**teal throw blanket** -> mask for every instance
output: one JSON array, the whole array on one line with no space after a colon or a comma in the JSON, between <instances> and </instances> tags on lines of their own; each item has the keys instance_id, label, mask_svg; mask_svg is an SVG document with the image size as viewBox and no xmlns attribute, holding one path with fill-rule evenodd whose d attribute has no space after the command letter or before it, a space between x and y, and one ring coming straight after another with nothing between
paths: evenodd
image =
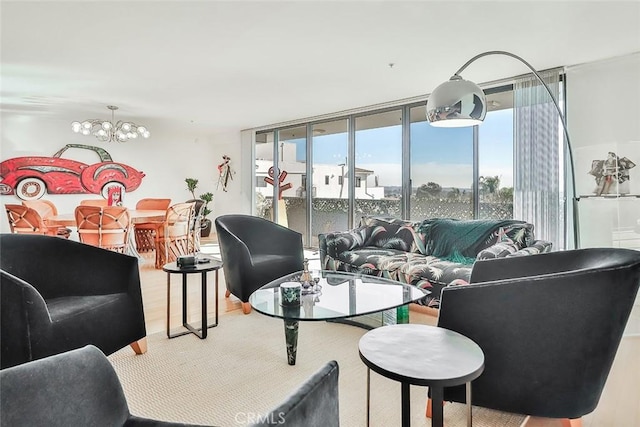
<instances>
[{"instance_id":1,"label":"teal throw blanket","mask_svg":"<svg viewBox=\"0 0 640 427\"><path fill-rule=\"evenodd\" d=\"M500 228L519 222L512 220L461 220L436 218L423 221L418 228L417 232L425 236L425 251L427 255L431 255L449 261L464 264L473 264L478 253L487 247L497 242L497 234Z\"/></svg>"}]
</instances>

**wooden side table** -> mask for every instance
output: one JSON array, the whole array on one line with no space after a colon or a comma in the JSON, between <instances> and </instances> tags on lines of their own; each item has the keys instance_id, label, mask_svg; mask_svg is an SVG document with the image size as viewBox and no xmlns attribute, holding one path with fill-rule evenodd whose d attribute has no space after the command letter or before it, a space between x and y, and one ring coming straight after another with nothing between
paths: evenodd
<instances>
[{"instance_id":1,"label":"wooden side table","mask_svg":"<svg viewBox=\"0 0 640 427\"><path fill-rule=\"evenodd\" d=\"M385 377L401 382L402 404L402 427L410 426L410 385L428 386L432 394L433 407L432 427L443 427L443 388L467 383L468 426L471 426L471 381L480 375L484 368L484 354L478 345L468 338L456 332L432 326L415 324L397 324L374 329L366 333L359 341L359 351L360 357L367 367L367 426L369 425L370 393L370 371L372 370Z\"/></svg>"},{"instance_id":2,"label":"wooden side table","mask_svg":"<svg viewBox=\"0 0 640 427\"><path fill-rule=\"evenodd\" d=\"M178 267L176 262L168 263L163 266L163 271L167 272L167 315L166 332L168 338L173 338L184 335L189 333L193 333L201 339L205 339L209 328L217 326L218 322L218 272L222 267L222 262L211 258L210 261L205 263L200 263L188 268L182 268ZM187 322L187 278L189 274L196 274L201 273L201 327L197 328ZM188 330L177 333L170 334L170 312L171 274L182 274L182 325ZM211 271L215 271L215 285L214 289L215 301L215 318L214 323L209 324L207 316L207 273Z\"/></svg>"}]
</instances>

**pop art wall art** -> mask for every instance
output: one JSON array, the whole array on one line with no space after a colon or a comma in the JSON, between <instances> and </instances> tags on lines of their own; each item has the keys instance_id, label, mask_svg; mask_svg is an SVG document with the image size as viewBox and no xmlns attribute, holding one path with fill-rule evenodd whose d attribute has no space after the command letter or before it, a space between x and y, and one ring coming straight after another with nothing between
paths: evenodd
<instances>
[{"instance_id":1,"label":"pop art wall art","mask_svg":"<svg viewBox=\"0 0 640 427\"><path fill-rule=\"evenodd\" d=\"M100 194L105 198L109 198L109 189L115 187L122 189L121 194L134 191L140 186L145 174L126 164L115 162L107 151L99 147L79 144L67 144L51 157L41 156L34 156L16 157L5 160L0 163L0 195L15 195L23 200L38 200L46 194ZM95 154L96 163L87 163L75 160L72 157L74 150L85 150Z\"/></svg>"}]
</instances>

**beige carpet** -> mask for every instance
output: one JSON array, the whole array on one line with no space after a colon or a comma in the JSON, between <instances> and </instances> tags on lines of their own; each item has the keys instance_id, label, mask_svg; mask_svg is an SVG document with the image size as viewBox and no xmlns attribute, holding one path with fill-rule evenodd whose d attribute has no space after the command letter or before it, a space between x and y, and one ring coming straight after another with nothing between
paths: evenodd
<instances>
[{"instance_id":1,"label":"beige carpet","mask_svg":"<svg viewBox=\"0 0 640 427\"><path fill-rule=\"evenodd\" d=\"M337 360L340 370L340 411L341 425L345 427L365 426L366 422L366 369L359 358L357 347L359 339L366 331L352 326L322 322L303 322L300 327L297 365L289 366L286 362L283 322L254 312L246 316L237 311L221 315L219 327L209 329L208 339L202 340L191 334L169 340L163 333L149 336L149 349L146 354L136 357L128 347L109 357L121 379L132 413L157 419L224 426L245 426L247 417L266 413L288 395L309 376L328 360ZM400 385L372 372L372 426L400 426ZM512 426L519 427L525 417L474 407L474 427ZM430 426L430 421L424 417L426 389L422 387L411 387L412 426ZM446 404L445 409L445 422L448 427L466 426L465 407L459 404Z\"/></svg>"}]
</instances>

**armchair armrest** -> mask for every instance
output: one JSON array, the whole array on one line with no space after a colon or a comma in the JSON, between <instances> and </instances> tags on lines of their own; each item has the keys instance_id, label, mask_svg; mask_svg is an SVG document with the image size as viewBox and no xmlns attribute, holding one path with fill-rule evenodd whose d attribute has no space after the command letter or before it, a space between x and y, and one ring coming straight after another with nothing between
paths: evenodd
<instances>
[{"instance_id":1,"label":"armchair armrest","mask_svg":"<svg viewBox=\"0 0 640 427\"><path fill-rule=\"evenodd\" d=\"M2 349L12 349L12 351L2 351L2 366L12 366L33 358L33 351L29 338L37 339L50 333L51 319L44 299L33 286L3 270L0 270L0 303L0 324L2 328Z\"/></svg>"},{"instance_id":2,"label":"armchair armrest","mask_svg":"<svg viewBox=\"0 0 640 427\"><path fill-rule=\"evenodd\" d=\"M581 258L574 257L571 251L560 251L558 252L541 253L534 256L520 256L481 260L475 262L471 274L470 283L489 282L504 280L510 280L517 281L522 278L533 276L542 276L550 274L559 275L565 272L569 272L573 270L579 270L586 267Z\"/></svg>"},{"instance_id":3,"label":"armchair armrest","mask_svg":"<svg viewBox=\"0 0 640 427\"><path fill-rule=\"evenodd\" d=\"M87 346L79 349L30 362L0 371L2 396L1 411L1 425L95 425L98 421L105 425L124 425L129 415L129 409L119 380L109 361L100 350L93 346Z\"/></svg>"},{"instance_id":4,"label":"armchair armrest","mask_svg":"<svg viewBox=\"0 0 640 427\"><path fill-rule=\"evenodd\" d=\"M218 241L225 243L220 245L221 256L223 260L234 260L234 271L242 271L251 265L251 254L246 244L235 235L226 227L216 222ZM226 278L226 280L230 280L232 278Z\"/></svg>"},{"instance_id":5,"label":"armchair armrest","mask_svg":"<svg viewBox=\"0 0 640 427\"><path fill-rule=\"evenodd\" d=\"M247 248L251 254L289 255L291 254L294 249L299 249L301 254L303 250L302 237L300 233L275 223L270 223L267 228L262 224L258 225L255 229L250 228L252 224L248 223L249 231L241 236L241 240L245 243Z\"/></svg>"},{"instance_id":6,"label":"armchair armrest","mask_svg":"<svg viewBox=\"0 0 640 427\"><path fill-rule=\"evenodd\" d=\"M309 378L282 403L270 411L268 415L251 427L268 426L279 424L293 426L316 427L339 427L339 368L336 361L329 361Z\"/></svg>"}]
</instances>

